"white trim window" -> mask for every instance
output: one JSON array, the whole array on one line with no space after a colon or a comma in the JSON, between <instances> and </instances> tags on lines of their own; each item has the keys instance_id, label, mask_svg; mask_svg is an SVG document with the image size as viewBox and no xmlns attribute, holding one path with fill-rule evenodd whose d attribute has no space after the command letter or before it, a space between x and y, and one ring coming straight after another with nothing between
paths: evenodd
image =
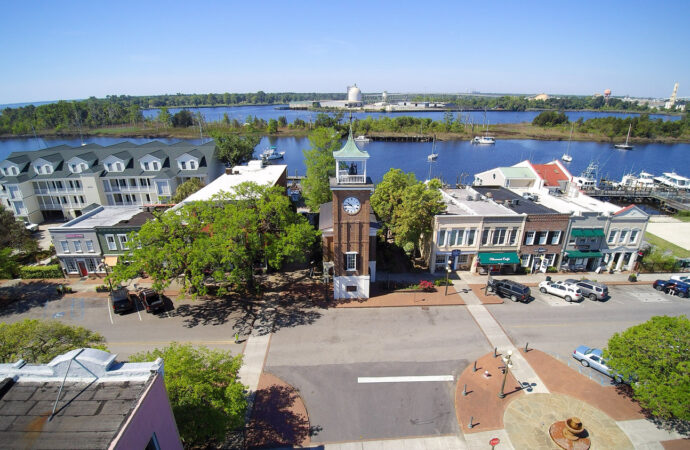
<instances>
[{"instance_id":1,"label":"white trim window","mask_svg":"<svg viewBox=\"0 0 690 450\"><path fill-rule=\"evenodd\" d=\"M105 236L109 251L110 250L117 250L117 246L116 242L115 237L114 235L107 235Z\"/></svg>"},{"instance_id":2,"label":"white trim window","mask_svg":"<svg viewBox=\"0 0 690 450\"><path fill-rule=\"evenodd\" d=\"M546 231L540 231L538 234L538 245L545 245L547 241L548 232Z\"/></svg>"},{"instance_id":3,"label":"white trim window","mask_svg":"<svg viewBox=\"0 0 690 450\"><path fill-rule=\"evenodd\" d=\"M617 230L611 230L609 234L607 242L608 244L612 244L615 242L617 233Z\"/></svg>"},{"instance_id":4,"label":"white trim window","mask_svg":"<svg viewBox=\"0 0 690 450\"><path fill-rule=\"evenodd\" d=\"M92 273L96 272L96 265L93 258L86 258L85 261L87 267L87 271L90 273Z\"/></svg>"},{"instance_id":5,"label":"white trim window","mask_svg":"<svg viewBox=\"0 0 690 450\"><path fill-rule=\"evenodd\" d=\"M470 246L474 245L475 241L476 229L469 229L467 233L467 237L466 244L464 245Z\"/></svg>"},{"instance_id":6,"label":"white trim window","mask_svg":"<svg viewBox=\"0 0 690 450\"><path fill-rule=\"evenodd\" d=\"M458 229L457 232L457 236L456 240L455 245L459 246L463 245L464 241L465 231L464 229Z\"/></svg>"},{"instance_id":7,"label":"white trim window","mask_svg":"<svg viewBox=\"0 0 690 450\"><path fill-rule=\"evenodd\" d=\"M485 229L482 231L481 244L482 245L487 245L489 241L489 235L490 231L489 229Z\"/></svg>"},{"instance_id":8,"label":"white trim window","mask_svg":"<svg viewBox=\"0 0 690 450\"><path fill-rule=\"evenodd\" d=\"M513 227L510 233L509 240L509 245L515 245L517 242L518 228Z\"/></svg>"},{"instance_id":9,"label":"white trim window","mask_svg":"<svg viewBox=\"0 0 690 450\"><path fill-rule=\"evenodd\" d=\"M442 247L446 245L445 243L446 239L446 230L444 229L440 229L442 230L439 230L437 238L437 245L440 247Z\"/></svg>"},{"instance_id":10,"label":"white trim window","mask_svg":"<svg viewBox=\"0 0 690 450\"><path fill-rule=\"evenodd\" d=\"M90 240L85 241L85 242L87 250L90 253L94 253L94 247L93 242L94 241Z\"/></svg>"},{"instance_id":11,"label":"white trim window","mask_svg":"<svg viewBox=\"0 0 690 450\"><path fill-rule=\"evenodd\" d=\"M625 230L621 230L620 236L619 239L619 243L625 243L625 241L628 235L628 230L623 229Z\"/></svg>"},{"instance_id":12,"label":"white trim window","mask_svg":"<svg viewBox=\"0 0 690 450\"><path fill-rule=\"evenodd\" d=\"M631 232L629 240L629 243L632 244L636 243L638 235L640 230L638 229L632 229Z\"/></svg>"},{"instance_id":13,"label":"white trim window","mask_svg":"<svg viewBox=\"0 0 690 450\"><path fill-rule=\"evenodd\" d=\"M346 252L345 257L346 255L346 271L355 271L357 270L356 265L357 256L357 252Z\"/></svg>"},{"instance_id":14,"label":"white trim window","mask_svg":"<svg viewBox=\"0 0 690 450\"><path fill-rule=\"evenodd\" d=\"M189 163L189 170L195 170L196 168L196 162L194 160L190 160Z\"/></svg>"},{"instance_id":15,"label":"white trim window","mask_svg":"<svg viewBox=\"0 0 690 450\"><path fill-rule=\"evenodd\" d=\"M535 232L536 231L527 231L525 234L525 245L532 245L534 244Z\"/></svg>"},{"instance_id":16,"label":"white trim window","mask_svg":"<svg viewBox=\"0 0 690 450\"><path fill-rule=\"evenodd\" d=\"M118 234L118 239L122 248L126 250L127 249L129 249L128 243L128 239L126 234Z\"/></svg>"},{"instance_id":17,"label":"white trim window","mask_svg":"<svg viewBox=\"0 0 690 450\"><path fill-rule=\"evenodd\" d=\"M559 229L558 231L554 231L551 240L551 245L558 245L560 242L561 232Z\"/></svg>"},{"instance_id":18,"label":"white trim window","mask_svg":"<svg viewBox=\"0 0 690 450\"><path fill-rule=\"evenodd\" d=\"M493 245L504 245L506 236L506 228L498 228L494 230L492 242Z\"/></svg>"},{"instance_id":19,"label":"white trim window","mask_svg":"<svg viewBox=\"0 0 690 450\"><path fill-rule=\"evenodd\" d=\"M73 245L76 253L82 253L82 246L80 241L73 241Z\"/></svg>"},{"instance_id":20,"label":"white trim window","mask_svg":"<svg viewBox=\"0 0 690 450\"><path fill-rule=\"evenodd\" d=\"M531 255L529 254L523 254L521 257L521 267L527 267L529 266L530 258Z\"/></svg>"},{"instance_id":21,"label":"white trim window","mask_svg":"<svg viewBox=\"0 0 690 450\"><path fill-rule=\"evenodd\" d=\"M457 235L457 229L451 229L449 233L449 240L448 244L451 246L452 246L456 245Z\"/></svg>"},{"instance_id":22,"label":"white trim window","mask_svg":"<svg viewBox=\"0 0 690 450\"><path fill-rule=\"evenodd\" d=\"M68 258L64 260L65 262L66 269L68 273L76 273L78 270L74 260L72 258Z\"/></svg>"},{"instance_id":23,"label":"white trim window","mask_svg":"<svg viewBox=\"0 0 690 450\"><path fill-rule=\"evenodd\" d=\"M60 241L60 244L62 248L62 252L65 253L70 253L70 251L68 241Z\"/></svg>"}]
</instances>

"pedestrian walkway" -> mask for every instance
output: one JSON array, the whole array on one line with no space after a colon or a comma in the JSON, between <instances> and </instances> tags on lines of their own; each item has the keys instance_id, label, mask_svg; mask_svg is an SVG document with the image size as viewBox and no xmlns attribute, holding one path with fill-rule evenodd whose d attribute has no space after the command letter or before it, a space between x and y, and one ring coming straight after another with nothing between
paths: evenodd
<instances>
[{"instance_id":1,"label":"pedestrian walkway","mask_svg":"<svg viewBox=\"0 0 690 450\"><path fill-rule=\"evenodd\" d=\"M330 444L326 444L322 447L326 450L463 450L479 447L470 447L458 436L440 436L436 437L415 438L407 439L398 439L371 441L362 441Z\"/></svg>"}]
</instances>

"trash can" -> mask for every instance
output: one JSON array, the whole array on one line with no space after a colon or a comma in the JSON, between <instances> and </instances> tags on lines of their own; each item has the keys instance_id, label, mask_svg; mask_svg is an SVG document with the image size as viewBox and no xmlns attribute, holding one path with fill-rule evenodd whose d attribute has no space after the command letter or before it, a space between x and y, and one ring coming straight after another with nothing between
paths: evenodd
<instances>
[{"instance_id":1,"label":"trash can","mask_svg":"<svg viewBox=\"0 0 690 450\"><path fill-rule=\"evenodd\" d=\"M553 280L552 279L551 276L546 276L545 280L549 282Z\"/></svg>"}]
</instances>

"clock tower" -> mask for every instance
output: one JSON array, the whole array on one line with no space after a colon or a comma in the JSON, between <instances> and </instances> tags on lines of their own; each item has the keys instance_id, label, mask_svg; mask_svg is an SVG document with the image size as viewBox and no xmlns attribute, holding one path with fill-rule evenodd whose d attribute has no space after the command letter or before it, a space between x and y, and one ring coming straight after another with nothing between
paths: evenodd
<instances>
[{"instance_id":1,"label":"clock tower","mask_svg":"<svg viewBox=\"0 0 690 450\"><path fill-rule=\"evenodd\" d=\"M369 154L359 149L355 143L350 129L347 141L342 149L333 153L336 166L336 176L330 179L330 187L332 194L331 212L332 216L332 229L323 229L324 259L324 268L333 267L334 298L369 298L370 281L375 281L376 268L375 257L376 231L378 227L369 201L374 186L366 171ZM327 214L327 208L321 208L322 214Z\"/></svg>"}]
</instances>

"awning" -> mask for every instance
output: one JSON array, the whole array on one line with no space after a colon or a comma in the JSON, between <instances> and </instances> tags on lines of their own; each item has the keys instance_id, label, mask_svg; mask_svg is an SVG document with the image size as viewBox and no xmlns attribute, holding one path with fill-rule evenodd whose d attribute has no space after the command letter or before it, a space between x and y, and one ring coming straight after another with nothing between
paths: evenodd
<instances>
[{"instance_id":1,"label":"awning","mask_svg":"<svg viewBox=\"0 0 690 450\"><path fill-rule=\"evenodd\" d=\"M521 262L516 252L505 252L503 253L479 253L479 263L484 265L485 264L517 264Z\"/></svg>"},{"instance_id":2,"label":"awning","mask_svg":"<svg viewBox=\"0 0 690 450\"><path fill-rule=\"evenodd\" d=\"M118 256L105 256L105 257L104 261L107 266L112 267L116 266L118 261Z\"/></svg>"},{"instance_id":3,"label":"awning","mask_svg":"<svg viewBox=\"0 0 690 450\"><path fill-rule=\"evenodd\" d=\"M599 228L593 229L573 228L571 232L571 236L576 237L604 237L605 235L602 229Z\"/></svg>"},{"instance_id":4,"label":"awning","mask_svg":"<svg viewBox=\"0 0 690 450\"><path fill-rule=\"evenodd\" d=\"M598 251L585 252L581 251L569 251L565 254L570 258L600 258L602 257L602 253Z\"/></svg>"}]
</instances>

